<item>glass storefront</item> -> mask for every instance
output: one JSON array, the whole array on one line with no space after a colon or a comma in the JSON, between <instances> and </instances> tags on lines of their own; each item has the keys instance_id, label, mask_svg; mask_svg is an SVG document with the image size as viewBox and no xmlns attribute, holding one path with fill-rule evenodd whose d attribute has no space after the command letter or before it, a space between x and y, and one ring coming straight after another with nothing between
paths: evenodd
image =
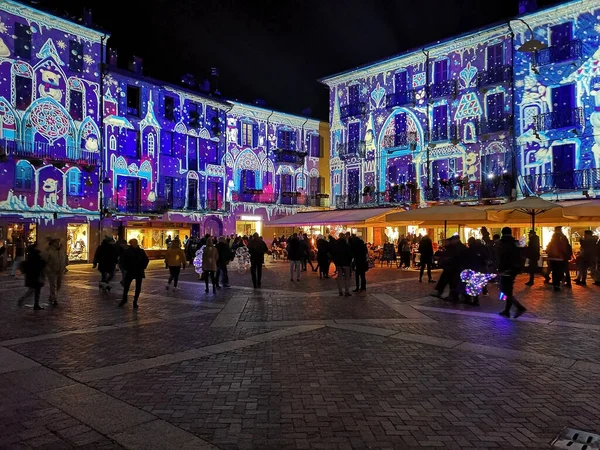
<instances>
[{"instance_id":1,"label":"glass storefront","mask_svg":"<svg viewBox=\"0 0 600 450\"><path fill-rule=\"evenodd\" d=\"M255 233L262 235L262 218L258 216L241 216L239 220L236 221L236 234L243 236L250 236Z\"/></svg>"},{"instance_id":2,"label":"glass storefront","mask_svg":"<svg viewBox=\"0 0 600 450\"><path fill-rule=\"evenodd\" d=\"M89 255L89 224L67 224L67 243L66 247L68 260L70 262L87 262Z\"/></svg>"},{"instance_id":3,"label":"glass storefront","mask_svg":"<svg viewBox=\"0 0 600 450\"><path fill-rule=\"evenodd\" d=\"M126 240L137 239L139 246L146 250L162 250L167 249L166 241L170 236L172 240L178 237L183 243L185 236L191 236L191 228L146 228L128 227L126 230Z\"/></svg>"}]
</instances>

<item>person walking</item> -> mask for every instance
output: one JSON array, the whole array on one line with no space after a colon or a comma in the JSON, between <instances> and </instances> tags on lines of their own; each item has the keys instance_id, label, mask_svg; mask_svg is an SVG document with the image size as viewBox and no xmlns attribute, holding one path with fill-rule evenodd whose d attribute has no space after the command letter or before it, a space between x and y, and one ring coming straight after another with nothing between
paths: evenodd
<instances>
[{"instance_id":1,"label":"person walking","mask_svg":"<svg viewBox=\"0 0 600 450\"><path fill-rule=\"evenodd\" d=\"M343 232L335 242L335 246L333 250L333 259L337 269L338 274L337 277L337 283L340 296L350 297L351 295L349 291L350 283L352 258L352 254L349 242L349 233L345 234Z\"/></svg>"},{"instance_id":2,"label":"person walking","mask_svg":"<svg viewBox=\"0 0 600 450\"><path fill-rule=\"evenodd\" d=\"M587 280L587 272L589 268L593 266L597 258L597 239L593 234L592 230L584 230L584 236L580 241L580 247L581 249L577 259L578 273L575 283L583 286L587 285L586 278Z\"/></svg>"},{"instance_id":3,"label":"person walking","mask_svg":"<svg viewBox=\"0 0 600 450\"><path fill-rule=\"evenodd\" d=\"M101 280L99 284L99 288L102 293L109 293L111 289L110 282L113 279L118 259L118 250L113 241L112 237L106 236L96 250L93 262L93 268L97 268L101 275Z\"/></svg>"},{"instance_id":4,"label":"person walking","mask_svg":"<svg viewBox=\"0 0 600 450\"><path fill-rule=\"evenodd\" d=\"M48 302L55 307L58 304L57 299L58 292L62 285L62 279L64 274L65 264L65 253L61 250L60 239L50 239L48 246L42 256L46 261L46 265L45 269L50 291Z\"/></svg>"},{"instance_id":5,"label":"person walking","mask_svg":"<svg viewBox=\"0 0 600 450\"><path fill-rule=\"evenodd\" d=\"M525 252L525 256L528 260L529 281L525 283L528 286L534 286L534 277L538 270L538 264L540 257L540 242L539 238L533 229L529 231L529 242L526 248Z\"/></svg>"},{"instance_id":6,"label":"person walking","mask_svg":"<svg viewBox=\"0 0 600 450\"><path fill-rule=\"evenodd\" d=\"M124 252L128 249L128 244L126 240L122 238L117 240L116 246L118 257L118 266L121 273L121 278L120 282L121 286L124 286L125 276L126 276L125 267L123 263L123 256Z\"/></svg>"},{"instance_id":7,"label":"person walking","mask_svg":"<svg viewBox=\"0 0 600 450\"><path fill-rule=\"evenodd\" d=\"M552 282L555 292L560 291L560 286L563 276L568 268L566 263L570 258L570 254L568 240L562 232L562 226L556 226L555 231L547 247L546 251L548 255L548 259L552 276Z\"/></svg>"},{"instance_id":8,"label":"person walking","mask_svg":"<svg viewBox=\"0 0 600 450\"><path fill-rule=\"evenodd\" d=\"M185 270L186 266L186 258L184 250L181 247L181 243L179 239L174 239L172 242L170 247L167 251L165 257L165 265L168 269L170 274L165 289L169 290L171 282L173 281L173 290L178 291L178 282L181 269Z\"/></svg>"},{"instance_id":9,"label":"person walking","mask_svg":"<svg viewBox=\"0 0 600 450\"><path fill-rule=\"evenodd\" d=\"M268 247L261 237L255 232L251 237L248 243L248 250L250 254L251 274L254 288L260 288L262 280L262 270L264 263L264 255L268 253Z\"/></svg>"},{"instance_id":10,"label":"person walking","mask_svg":"<svg viewBox=\"0 0 600 450\"><path fill-rule=\"evenodd\" d=\"M302 271L307 271L307 265L310 265L311 269L315 272L315 269L312 263L311 256L311 246L310 241L306 233L300 237L300 241L302 253Z\"/></svg>"},{"instance_id":11,"label":"person walking","mask_svg":"<svg viewBox=\"0 0 600 450\"><path fill-rule=\"evenodd\" d=\"M296 281L300 281L301 261L303 257L302 253L302 249L297 233L294 233L288 241L286 246L288 257L290 264L290 281L294 282L294 272L296 272Z\"/></svg>"},{"instance_id":12,"label":"person walking","mask_svg":"<svg viewBox=\"0 0 600 450\"><path fill-rule=\"evenodd\" d=\"M481 239L480 241L474 237L470 237L468 240L468 247L465 252L465 263L464 268L480 273L486 273L487 269L488 253L487 248ZM472 296L465 292L466 302L476 306L480 304L478 296ZM482 288L481 292L485 295L487 295L487 285Z\"/></svg>"},{"instance_id":13,"label":"person walking","mask_svg":"<svg viewBox=\"0 0 600 450\"><path fill-rule=\"evenodd\" d=\"M21 263L25 258L25 244L22 238L19 236L14 240L15 254L11 271L11 276L16 276L17 269Z\"/></svg>"},{"instance_id":14,"label":"person walking","mask_svg":"<svg viewBox=\"0 0 600 450\"><path fill-rule=\"evenodd\" d=\"M517 242L512 235L512 231L510 227L505 227L501 229L502 235L497 247L498 269L500 276L500 288L501 294L504 294L506 303L505 309L498 314L510 319L510 312L513 305L516 307L516 312L513 318L517 318L527 310L514 296L513 292L515 279L520 270L521 262L521 257Z\"/></svg>"},{"instance_id":15,"label":"person walking","mask_svg":"<svg viewBox=\"0 0 600 450\"><path fill-rule=\"evenodd\" d=\"M433 281L431 271L434 251L433 250L433 244L429 236L427 234L423 236L419 244L418 251L420 254L420 270L419 281L421 284L425 268L427 268L428 283L432 283Z\"/></svg>"},{"instance_id":16,"label":"person walking","mask_svg":"<svg viewBox=\"0 0 600 450\"><path fill-rule=\"evenodd\" d=\"M46 266L46 262L42 257L41 253L37 247L37 243L34 243L28 247L26 254L26 259L22 261L21 266L25 279L25 285L28 289L25 294L20 297L18 301L18 306L22 307L26 299L33 295L34 295L34 310L40 310L44 309L39 303L42 288L44 284L44 270Z\"/></svg>"},{"instance_id":17,"label":"person walking","mask_svg":"<svg viewBox=\"0 0 600 450\"><path fill-rule=\"evenodd\" d=\"M353 292L366 291L366 273L368 270L368 254L366 245L362 239L357 236L353 238L353 244L351 247L355 270L355 274L356 288Z\"/></svg>"},{"instance_id":18,"label":"person walking","mask_svg":"<svg viewBox=\"0 0 600 450\"><path fill-rule=\"evenodd\" d=\"M169 234L165 240L165 243L167 247L167 249L170 248L172 241L173 240L170 234Z\"/></svg>"},{"instance_id":19,"label":"person walking","mask_svg":"<svg viewBox=\"0 0 600 450\"><path fill-rule=\"evenodd\" d=\"M119 306L124 306L128 301L127 297L132 282L134 279L136 284L135 288L133 306L134 310L138 308L138 302L141 291L143 278L145 278L145 269L147 268L149 261L145 251L139 246L137 239L131 239L127 248L122 255L122 262L125 272L125 276L123 284L123 296Z\"/></svg>"},{"instance_id":20,"label":"person walking","mask_svg":"<svg viewBox=\"0 0 600 450\"><path fill-rule=\"evenodd\" d=\"M227 267L229 263L233 258L233 254L228 243L226 241L226 237L220 237L216 246L218 252L217 269L216 277L217 287L218 289L220 287L219 283L220 283L222 277L222 287L229 288L228 268Z\"/></svg>"},{"instance_id":21,"label":"person walking","mask_svg":"<svg viewBox=\"0 0 600 450\"><path fill-rule=\"evenodd\" d=\"M202 255L202 262L203 278L205 282L205 293L209 293L209 277L212 284L213 289L213 293L216 293L216 287L217 283L215 279L215 273L217 269L218 252L216 248L213 243L212 239L207 239L204 248Z\"/></svg>"},{"instance_id":22,"label":"person walking","mask_svg":"<svg viewBox=\"0 0 600 450\"><path fill-rule=\"evenodd\" d=\"M330 261L330 245L328 241L324 237L320 237L317 241L317 259L319 271L319 275L320 279L324 278L328 278L329 269Z\"/></svg>"}]
</instances>

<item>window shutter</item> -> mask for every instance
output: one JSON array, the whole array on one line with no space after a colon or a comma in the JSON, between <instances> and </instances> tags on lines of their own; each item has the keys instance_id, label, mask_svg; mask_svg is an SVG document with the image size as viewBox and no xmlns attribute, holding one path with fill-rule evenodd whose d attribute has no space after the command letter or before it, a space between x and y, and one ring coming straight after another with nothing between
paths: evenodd
<instances>
[{"instance_id":1,"label":"window shutter","mask_svg":"<svg viewBox=\"0 0 600 450\"><path fill-rule=\"evenodd\" d=\"M258 147L259 144L258 139L258 129L259 125L257 124L252 124L252 147L254 148Z\"/></svg>"},{"instance_id":2,"label":"window shutter","mask_svg":"<svg viewBox=\"0 0 600 450\"><path fill-rule=\"evenodd\" d=\"M282 148L282 136L283 132L282 130L278 130L277 133L277 148L280 149Z\"/></svg>"},{"instance_id":3,"label":"window shutter","mask_svg":"<svg viewBox=\"0 0 600 450\"><path fill-rule=\"evenodd\" d=\"M237 135L237 144L241 146L243 141L242 138L242 133L243 131L241 119L239 122L238 120L237 127L238 132Z\"/></svg>"}]
</instances>

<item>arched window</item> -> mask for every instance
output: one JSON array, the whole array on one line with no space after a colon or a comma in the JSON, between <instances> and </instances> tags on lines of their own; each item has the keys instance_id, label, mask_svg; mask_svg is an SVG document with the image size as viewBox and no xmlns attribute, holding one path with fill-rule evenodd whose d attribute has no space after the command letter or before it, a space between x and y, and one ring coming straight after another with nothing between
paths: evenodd
<instances>
[{"instance_id":1,"label":"arched window","mask_svg":"<svg viewBox=\"0 0 600 450\"><path fill-rule=\"evenodd\" d=\"M26 161L19 161L16 166L15 183L15 189L26 190L31 190L33 186L33 169L30 163Z\"/></svg>"},{"instance_id":2,"label":"arched window","mask_svg":"<svg viewBox=\"0 0 600 450\"><path fill-rule=\"evenodd\" d=\"M113 135L111 135L109 141L109 146L110 150L115 151L116 151L117 147L117 141L115 136Z\"/></svg>"},{"instance_id":3,"label":"arched window","mask_svg":"<svg viewBox=\"0 0 600 450\"><path fill-rule=\"evenodd\" d=\"M81 196L83 193L82 176L81 172L77 169L71 169L67 174L67 192L69 196Z\"/></svg>"},{"instance_id":4,"label":"arched window","mask_svg":"<svg viewBox=\"0 0 600 450\"><path fill-rule=\"evenodd\" d=\"M147 151L149 156L154 156L155 146L155 141L154 136L153 134L149 134L147 138Z\"/></svg>"}]
</instances>

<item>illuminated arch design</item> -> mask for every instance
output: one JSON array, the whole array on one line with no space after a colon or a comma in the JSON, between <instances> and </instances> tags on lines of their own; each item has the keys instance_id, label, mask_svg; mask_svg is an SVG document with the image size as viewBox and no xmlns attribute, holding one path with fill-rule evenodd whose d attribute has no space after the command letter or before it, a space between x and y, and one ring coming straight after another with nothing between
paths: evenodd
<instances>
[{"instance_id":1,"label":"illuminated arch design","mask_svg":"<svg viewBox=\"0 0 600 450\"><path fill-rule=\"evenodd\" d=\"M237 159L235 163L237 169L247 170L260 171L261 165L260 167L260 162L258 158L254 152L250 150L246 150L241 152Z\"/></svg>"},{"instance_id":2,"label":"illuminated arch design","mask_svg":"<svg viewBox=\"0 0 600 450\"><path fill-rule=\"evenodd\" d=\"M147 160L140 165L138 173L140 177L145 178L151 180L153 171L151 163Z\"/></svg>"},{"instance_id":3,"label":"illuminated arch design","mask_svg":"<svg viewBox=\"0 0 600 450\"><path fill-rule=\"evenodd\" d=\"M230 153L227 153L225 157L225 165L228 167L232 168L234 164L234 162L233 158Z\"/></svg>"},{"instance_id":4,"label":"illuminated arch design","mask_svg":"<svg viewBox=\"0 0 600 450\"><path fill-rule=\"evenodd\" d=\"M124 157L120 156L120 157L114 159L113 163L112 164L112 168L115 170L119 169L123 169L127 170L127 163ZM114 158L114 154L113 157Z\"/></svg>"},{"instance_id":5,"label":"illuminated arch design","mask_svg":"<svg viewBox=\"0 0 600 450\"><path fill-rule=\"evenodd\" d=\"M187 176L188 179L192 179L197 180L199 179L197 173L192 171L188 171Z\"/></svg>"},{"instance_id":6,"label":"illuminated arch design","mask_svg":"<svg viewBox=\"0 0 600 450\"><path fill-rule=\"evenodd\" d=\"M289 175L293 176L294 175L294 171L292 167L288 165L282 165L278 167L277 171L277 175Z\"/></svg>"},{"instance_id":7,"label":"illuminated arch design","mask_svg":"<svg viewBox=\"0 0 600 450\"><path fill-rule=\"evenodd\" d=\"M483 155L488 155L508 152L508 150L504 144L500 142L494 142L490 144L484 149Z\"/></svg>"},{"instance_id":8,"label":"illuminated arch design","mask_svg":"<svg viewBox=\"0 0 600 450\"><path fill-rule=\"evenodd\" d=\"M79 140L82 144L83 147L88 137L93 136L99 139L100 133L99 128L93 120L88 116L83 121L80 127L80 138Z\"/></svg>"},{"instance_id":9,"label":"illuminated arch design","mask_svg":"<svg viewBox=\"0 0 600 450\"><path fill-rule=\"evenodd\" d=\"M311 169L309 174L311 178L312 177L315 178L320 176L319 173L319 172L316 168L312 168L314 169Z\"/></svg>"},{"instance_id":10,"label":"illuminated arch design","mask_svg":"<svg viewBox=\"0 0 600 450\"><path fill-rule=\"evenodd\" d=\"M109 139L109 149L113 151L116 151L117 147L117 140L115 136L113 135L111 135Z\"/></svg>"},{"instance_id":11,"label":"illuminated arch design","mask_svg":"<svg viewBox=\"0 0 600 450\"><path fill-rule=\"evenodd\" d=\"M17 114L10 103L3 97L0 97L0 139L17 140L19 136L19 122Z\"/></svg>"},{"instance_id":12,"label":"illuminated arch design","mask_svg":"<svg viewBox=\"0 0 600 450\"><path fill-rule=\"evenodd\" d=\"M188 134L188 132L187 128L184 123L180 121L175 126L174 131L181 134Z\"/></svg>"},{"instance_id":13,"label":"illuminated arch design","mask_svg":"<svg viewBox=\"0 0 600 450\"><path fill-rule=\"evenodd\" d=\"M149 156L154 156L155 152L155 138L153 133L149 133L147 136L147 151Z\"/></svg>"},{"instance_id":14,"label":"illuminated arch design","mask_svg":"<svg viewBox=\"0 0 600 450\"><path fill-rule=\"evenodd\" d=\"M70 138L71 141L74 136L74 125L67 112L62 105L55 100L49 97L45 97L35 101L28 109L23 118L24 129L26 134L29 132L37 133L44 137L50 144L61 138ZM29 136L33 141L33 135Z\"/></svg>"},{"instance_id":15,"label":"illuminated arch design","mask_svg":"<svg viewBox=\"0 0 600 450\"><path fill-rule=\"evenodd\" d=\"M475 143L477 142L477 138L475 124L471 121L464 123L463 136L463 142L468 143Z\"/></svg>"},{"instance_id":16,"label":"illuminated arch design","mask_svg":"<svg viewBox=\"0 0 600 450\"><path fill-rule=\"evenodd\" d=\"M67 86L66 99L65 104L70 106L71 92L75 91L82 93L82 111L84 115L87 115L86 101L85 96L85 86L83 82L79 79L74 77L70 77L67 81Z\"/></svg>"},{"instance_id":17,"label":"illuminated arch design","mask_svg":"<svg viewBox=\"0 0 600 450\"><path fill-rule=\"evenodd\" d=\"M198 134L196 130L192 128L188 130L188 135L194 137L198 137Z\"/></svg>"},{"instance_id":18,"label":"illuminated arch design","mask_svg":"<svg viewBox=\"0 0 600 450\"><path fill-rule=\"evenodd\" d=\"M203 139L210 140L211 140L211 137L209 131L205 128L201 128L198 133L198 136Z\"/></svg>"},{"instance_id":19,"label":"illuminated arch design","mask_svg":"<svg viewBox=\"0 0 600 450\"><path fill-rule=\"evenodd\" d=\"M264 160L262 164L262 170L263 174L269 172L274 173L275 171L273 162L269 159L268 158Z\"/></svg>"}]
</instances>

